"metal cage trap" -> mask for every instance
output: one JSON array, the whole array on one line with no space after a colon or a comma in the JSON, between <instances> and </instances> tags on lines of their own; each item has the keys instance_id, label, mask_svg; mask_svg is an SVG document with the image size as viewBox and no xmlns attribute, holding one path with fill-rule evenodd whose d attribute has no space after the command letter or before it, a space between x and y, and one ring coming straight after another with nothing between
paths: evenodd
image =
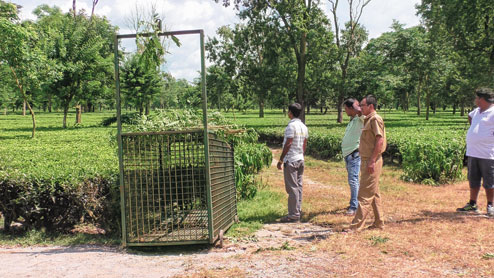
<instances>
[{"instance_id":1,"label":"metal cage trap","mask_svg":"<svg viewBox=\"0 0 494 278\"><path fill-rule=\"evenodd\" d=\"M137 34L123 35L115 35L115 66L118 134L117 132L119 161L122 232L122 245L127 246L151 246L212 243L219 239L222 240L223 233L233 224L237 217L233 148L229 144L217 138L215 134L208 131L207 120L207 100L205 79L204 30L192 30L188 31L164 32L157 35L162 36L200 34L203 121L204 129L180 131L144 132L122 133L119 73L118 40L125 38L135 38ZM139 36L144 36L152 34L139 34Z\"/></svg>"}]
</instances>

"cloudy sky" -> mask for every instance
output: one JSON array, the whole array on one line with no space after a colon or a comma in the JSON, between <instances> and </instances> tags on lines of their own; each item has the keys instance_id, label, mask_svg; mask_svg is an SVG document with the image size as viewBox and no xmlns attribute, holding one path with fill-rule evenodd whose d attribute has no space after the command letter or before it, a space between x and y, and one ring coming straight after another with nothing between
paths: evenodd
<instances>
[{"instance_id":1,"label":"cloudy sky","mask_svg":"<svg viewBox=\"0 0 494 278\"><path fill-rule=\"evenodd\" d=\"M135 11L137 5L148 10L151 5L155 5L156 9L164 19L164 24L168 30L204 29L206 36L213 37L218 27L238 22L233 7L226 8L212 0L99 0L95 10L96 14L107 17L111 23L120 27L119 33L133 33L128 24L128 20ZM421 0L372 0L364 10L361 21L369 32L370 38L375 38L384 32L388 32L394 18L408 27L419 24L419 19L415 14L415 6ZM199 40L198 36L192 35L180 38L182 46L178 48L170 45L166 68L175 78L184 78L190 81L197 77L200 69ZM36 19L31 10L43 3L60 7L66 13L72 6L72 0L9 0L22 6L21 19ZM77 9L84 9L90 13L92 6L92 0L76 0ZM339 19L341 23L348 19L348 10L344 7L345 0L341 0L341 6ZM132 42L126 41L121 43L128 50L132 49ZM322 0L325 10L329 12L327 1Z\"/></svg>"}]
</instances>

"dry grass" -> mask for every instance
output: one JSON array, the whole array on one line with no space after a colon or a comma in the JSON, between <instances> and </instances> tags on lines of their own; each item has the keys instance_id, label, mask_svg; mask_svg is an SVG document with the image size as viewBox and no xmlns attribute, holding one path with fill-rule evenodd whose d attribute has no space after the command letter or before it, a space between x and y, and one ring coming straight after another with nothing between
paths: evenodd
<instances>
[{"instance_id":1,"label":"dry grass","mask_svg":"<svg viewBox=\"0 0 494 278\"><path fill-rule=\"evenodd\" d=\"M352 217L343 215L348 204L350 193L346 178L345 162L326 162L307 157L306 161L303 210L303 220L317 224L331 227L338 233L318 243L316 247L343 264L328 265L337 275L348 276L361 276L365 273L365 277L406 277L420 275L426 277L460 276L473 277L494 277L494 242L492 238L494 230L494 218L486 218L485 214L477 215L459 214L455 212L456 208L464 205L468 199L468 182L463 182L435 187L417 184L405 183L399 179L400 169L385 166L380 184L386 227L384 231L372 230L365 230L359 233L347 233L341 232L351 222ZM271 167L262 174L273 190L284 191L283 178L275 168ZM484 191L479 197L479 206L485 211L486 202ZM279 150L275 150L274 158L279 158ZM372 214L368 224L374 220ZM352 267L341 267L347 265Z\"/></svg>"},{"instance_id":2,"label":"dry grass","mask_svg":"<svg viewBox=\"0 0 494 278\"><path fill-rule=\"evenodd\" d=\"M176 277L189 278L216 278L233 277L240 278L247 277L245 271L244 271L237 267L232 267L234 268L222 268L210 269L204 268L197 272L189 275L182 275Z\"/></svg>"}]
</instances>

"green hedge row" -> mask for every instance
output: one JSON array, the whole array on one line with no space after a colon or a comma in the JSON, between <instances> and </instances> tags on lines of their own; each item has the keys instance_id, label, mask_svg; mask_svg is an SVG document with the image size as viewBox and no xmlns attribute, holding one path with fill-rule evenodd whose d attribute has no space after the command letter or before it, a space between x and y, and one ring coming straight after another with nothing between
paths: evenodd
<instances>
[{"instance_id":1,"label":"green hedge row","mask_svg":"<svg viewBox=\"0 0 494 278\"><path fill-rule=\"evenodd\" d=\"M396 138L388 133L388 143L387 148L383 156L385 163L390 163L402 165L403 173L402 178L407 181L429 184L442 184L462 178L461 177L461 172L463 165L465 150L464 136L459 138L449 138L439 132L435 135L425 134L422 136L418 133L414 135L397 133ZM307 154L324 159L334 159L338 160L342 159L341 148L342 134L323 133L318 131L316 132L310 132L310 136L307 147ZM281 144L283 140L283 133L276 129L259 129L260 141Z\"/></svg>"},{"instance_id":2,"label":"green hedge row","mask_svg":"<svg viewBox=\"0 0 494 278\"><path fill-rule=\"evenodd\" d=\"M119 210L115 182L116 178L91 177L81 182L73 184L62 183L52 180L21 178L16 175L11 175L3 170L0 174L0 211L4 218L4 230L8 232L13 221L22 222L24 229L42 229L48 231L68 232L78 223L92 223L110 232L118 229L118 218Z\"/></svg>"}]
</instances>

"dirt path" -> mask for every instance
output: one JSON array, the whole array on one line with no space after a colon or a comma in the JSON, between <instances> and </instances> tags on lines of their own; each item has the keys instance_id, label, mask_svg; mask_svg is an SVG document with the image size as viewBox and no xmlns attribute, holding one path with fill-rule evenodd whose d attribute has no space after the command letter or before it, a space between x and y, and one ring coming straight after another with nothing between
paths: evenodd
<instances>
[{"instance_id":1,"label":"dirt path","mask_svg":"<svg viewBox=\"0 0 494 278\"><path fill-rule=\"evenodd\" d=\"M228 240L223 248L212 248L179 253L175 251L157 254L130 253L117 247L91 246L57 247L0 248L0 277L179 277L185 276L192 277L229 277L233 276L246 277L307 277L311 271L306 268L316 269L330 261L322 256L307 255L304 251L313 241L326 238L333 232L329 229L305 223L280 224L276 223L266 225L251 238L234 242ZM323 274L317 271L308 277L314 277ZM291 262L296 259L297 267L290 267ZM299 251L295 257L294 250Z\"/></svg>"}]
</instances>

